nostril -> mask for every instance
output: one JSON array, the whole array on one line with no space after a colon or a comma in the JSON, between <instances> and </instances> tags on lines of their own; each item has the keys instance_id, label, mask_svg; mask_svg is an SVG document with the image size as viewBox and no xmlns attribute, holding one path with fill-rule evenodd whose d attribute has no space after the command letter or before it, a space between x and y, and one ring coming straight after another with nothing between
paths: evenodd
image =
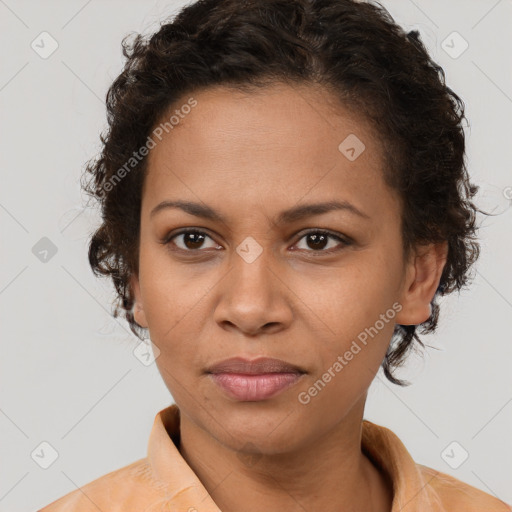
<instances>
[{"instance_id":1,"label":"nostril","mask_svg":"<svg viewBox=\"0 0 512 512\"><path fill-rule=\"evenodd\" d=\"M263 326L263 330L267 331L272 330L278 327L279 325L279 323L277 322L269 322Z\"/></svg>"}]
</instances>

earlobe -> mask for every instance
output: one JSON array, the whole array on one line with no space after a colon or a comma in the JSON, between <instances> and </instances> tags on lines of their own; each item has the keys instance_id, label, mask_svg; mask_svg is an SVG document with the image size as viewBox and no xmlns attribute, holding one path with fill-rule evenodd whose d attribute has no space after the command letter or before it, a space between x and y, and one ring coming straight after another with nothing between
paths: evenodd
<instances>
[{"instance_id":1,"label":"earlobe","mask_svg":"<svg viewBox=\"0 0 512 512\"><path fill-rule=\"evenodd\" d=\"M418 325L428 320L432 313L431 302L439 285L440 279L447 260L448 252L448 243L446 241L436 244L431 244L418 248L407 270L407 277L404 283L402 293L402 310L396 315L396 323L402 325Z\"/></svg>"},{"instance_id":2,"label":"earlobe","mask_svg":"<svg viewBox=\"0 0 512 512\"><path fill-rule=\"evenodd\" d=\"M144 328L148 328L148 324L144 310L142 299L140 291L140 286L138 276L132 275L130 282L134 297L134 305L133 312L134 318L138 325Z\"/></svg>"}]
</instances>

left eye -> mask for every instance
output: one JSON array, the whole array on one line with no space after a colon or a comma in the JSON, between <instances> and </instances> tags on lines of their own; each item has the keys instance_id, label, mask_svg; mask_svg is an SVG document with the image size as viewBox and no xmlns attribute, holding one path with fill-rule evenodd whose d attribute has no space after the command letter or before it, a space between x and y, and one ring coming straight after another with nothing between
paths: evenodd
<instances>
[{"instance_id":1,"label":"left eye","mask_svg":"<svg viewBox=\"0 0 512 512\"><path fill-rule=\"evenodd\" d=\"M333 246L326 248L329 244L329 240L338 242L338 248L334 243L334 250L340 250L343 246L347 246L351 245L351 241L340 236L323 230L313 230L306 233L299 239L299 243L303 240L313 250L309 251L305 249L308 252L333 252ZM214 243L210 248L214 248L219 247L207 233L193 229L187 229L163 240L162 243L167 246L171 242L184 252L198 252L207 237ZM181 244L172 241L178 239L182 236ZM303 251L304 249L299 247Z\"/></svg>"},{"instance_id":2,"label":"left eye","mask_svg":"<svg viewBox=\"0 0 512 512\"><path fill-rule=\"evenodd\" d=\"M346 246L350 245L350 241L345 239L339 236L326 231L319 230L315 231L311 231L303 235L300 240L305 239L306 241L305 243L314 248L314 252L333 252L331 246L328 250L324 250L329 244L328 240L330 239L338 242L338 246ZM336 248L336 244L334 244L335 250L340 250Z\"/></svg>"}]
</instances>

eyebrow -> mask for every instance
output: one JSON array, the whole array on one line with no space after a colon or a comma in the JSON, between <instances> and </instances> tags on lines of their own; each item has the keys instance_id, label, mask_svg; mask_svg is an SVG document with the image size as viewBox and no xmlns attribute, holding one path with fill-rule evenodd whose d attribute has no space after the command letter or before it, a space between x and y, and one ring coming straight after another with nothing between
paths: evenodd
<instances>
[{"instance_id":1,"label":"eyebrow","mask_svg":"<svg viewBox=\"0 0 512 512\"><path fill-rule=\"evenodd\" d=\"M286 210L280 213L277 218L277 223L291 223L311 216L323 214L332 211L341 210L349 212L369 221L371 217L347 201L330 201L328 202L308 204L294 207ZM150 219L159 212L166 209L180 209L192 215L214 221L226 223L226 219L221 214L210 207L204 204L186 201L172 201L168 200L160 203L153 208L150 213Z\"/></svg>"}]
</instances>

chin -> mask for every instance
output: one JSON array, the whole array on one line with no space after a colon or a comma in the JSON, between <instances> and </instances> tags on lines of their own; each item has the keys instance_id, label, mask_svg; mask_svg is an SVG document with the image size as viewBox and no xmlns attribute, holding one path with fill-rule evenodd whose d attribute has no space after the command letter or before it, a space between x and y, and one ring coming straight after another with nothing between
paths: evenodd
<instances>
[{"instance_id":1,"label":"chin","mask_svg":"<svg viewBox=\"0 0 512 512\"><path fill-rule=\"evenodd\" d=\"M268 455L282 453L293 450L300 441L301 433L298 429L299 424L305 425L305 418L299 418L297 413L294 413L290 404L278 406L269 402L240 402L231 404L226 408L216 408L218 414L214 414L215 421L209 425L214 429L215 433L210 430L211 434L224 444L234 450L244 452L254 452Z\"/></svg>"}]
</instances>

